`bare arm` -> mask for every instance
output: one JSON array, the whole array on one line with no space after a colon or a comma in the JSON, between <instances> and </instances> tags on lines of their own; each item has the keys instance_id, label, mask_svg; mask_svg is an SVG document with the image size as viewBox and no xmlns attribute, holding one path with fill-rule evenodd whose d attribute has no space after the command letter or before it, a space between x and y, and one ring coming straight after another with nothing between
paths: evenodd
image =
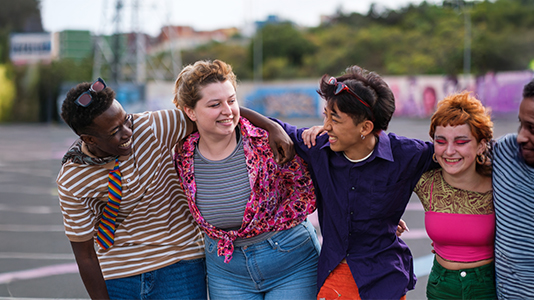
<instances>
[{"instance_id":1,"label":"bare arm","mask_svg":"<svg viewBox=\"0 0 534 300\"><path fill-rule=\"evenodd\" d=\"M279 124L256 112L247 108L240 107L240 114L256 126L264 129L269 132L269 143L273 152L276 162L281 165L286 163L293 159L295 152L293 143L291 139Z\"/></svg>"},{"instance_id":2,"label":"bare arm","mask_svg":"<svg viewBox=\"0 0 534 300\"><path fill-rule=\"evenodd\" d=\"M185 118L187 129L188 129L185 136L186 137L192 133L196 131L197 131L196 124L195 122L191 121L191 120L184 111L184 114L183 114Z\"/></svg>"},{"instance_id":3,"label":"bare arm","mask_svg":"<svg viewBox=\"0 0 534 300\"><path fill-rule=\"evenodd\" d=\"M71 246L73 250L79 270L82 280L91 299L109 299L109 296L96 253L93 240L90 240L85 242L71 242Z\"/></svg>"}]
</instances>

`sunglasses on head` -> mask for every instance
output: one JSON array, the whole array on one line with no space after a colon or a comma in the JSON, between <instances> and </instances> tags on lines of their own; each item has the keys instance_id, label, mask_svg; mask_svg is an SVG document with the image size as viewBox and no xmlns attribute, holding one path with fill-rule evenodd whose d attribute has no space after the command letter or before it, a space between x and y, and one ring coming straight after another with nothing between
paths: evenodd
<instances>
[{"instance_id":1,"label":"sunglasses on head","mask_svg":"<svg viewBox=\"0 0 534 300\"><path fill-rule=\"evenodd\" d=\"M331 85L335 86L335 89L334 94L337 95L344 91L346 91L353 96L360 102L367 107L371 111L371 115L373 119L375 119L374 118L370 105L361 99L361 97L359 96L353 91L345 84L342 82L338 82L336 78L335 77L331 77L327 82L330 86Z\"/></svg>"},{"instance_id":2,"label":"sunglasses on head","mask_svg":"<svg viewBox=\"0 0 534 300\"><path fill-rule=\"evenodd\" d=\"M97 92L101 91L107 87L103 79L99 77L96 81L92 83L88 91L85 92L80 95L74 102L78 105L83 107L87 107L88 106L92 103L93 99L91 94L91 90L93 92Z\"/></svg>"},{"instance_id":3,"label":"sunglasses on head","mask_svg":"<svg viewBox=\"0 0 534 300\"><path fill-rule=\"evenodd\" d=\"M338 82L336 78L335 77L331 77L328 81L327 83L330 85L334 85L336 88L334 94L337 95L343 91L347 91L350 94L356 98L363 104L369 108L371 108L370 105L365 102L354 92L345 84L341 82Z\"/></svg>"}]
</instances>

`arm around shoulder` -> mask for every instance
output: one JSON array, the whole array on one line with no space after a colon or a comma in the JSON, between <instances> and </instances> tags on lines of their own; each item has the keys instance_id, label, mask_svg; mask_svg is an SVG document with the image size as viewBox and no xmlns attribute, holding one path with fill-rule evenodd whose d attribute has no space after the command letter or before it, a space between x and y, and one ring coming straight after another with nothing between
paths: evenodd
<instances>
[{"instance_id":1,"label":"arm around shoulder","mask_svg":"<svg viewBox=\"0 0 534 300\"><path fill-rule=\"evenodd\" d=\"M243 117L247 119L253 124L269 132L269 143L273 152L275 160L278 164L282 165L292 160L295 154L294 144L283 128L279 124L256 112L247 108L240 107L240 112Z\"/></svg>"}]
</instances>

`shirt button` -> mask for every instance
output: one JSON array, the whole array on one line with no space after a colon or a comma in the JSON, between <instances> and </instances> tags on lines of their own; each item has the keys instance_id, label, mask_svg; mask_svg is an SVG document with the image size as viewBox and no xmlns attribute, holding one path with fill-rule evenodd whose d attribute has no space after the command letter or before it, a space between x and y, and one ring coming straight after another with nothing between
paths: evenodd
<instances>
[{"instance_id":1,"label":"shirt button","mask_svg":"<svg viewBox=\"0 0 534 300\"><path fill-rule=\"evenodd\" d=\"M354 185L353 187L351 187L352 190L356 190L355 189Z\"/></svg>"},{"instance_id":2,"label":"shirt button","mask_svg":"<svg viewBox=\"0 0 534 300\"><path fill-rule=\"evenodd\" d=\"M353 215L353 212L351 210L350 214Z\"/></svg>"},{"instance_id":3,"label":"shirt button","mask_svg":"<svg viewBox=\"0 0 534 300\"><path fill-rule=\"evenodd\" d=\"M460 273L461 277L466 277L466 275L467 275L465 271L463 271Z\"/></svg>"},{"instance_id":4,"label":"shirt button","mask_svg":"<svg viewBox=\"0 0 534 300\"><path fill-rule=\"evenodd\" d=\"M248 247L249 246L244 246L243 248L245 251Z\"/></svg>"},{"instance_id":5,"label":"shirt button","mask_svg":"<svg viewBox=\"0 0 534 300\"><path fill-rule=\"evenodd\" d=\"M345 255L348 257L349 255L350 254Z\"/></svg>"},{"instance_id":6,"label":"shirt button","mask_svg":"<svg viewBox=\"0 0 534 300\"><path fill-rule=\"evenodd\" d=\"M127 179L127 182L131 182L131 179Z\"/></svg>"}]
</instances>

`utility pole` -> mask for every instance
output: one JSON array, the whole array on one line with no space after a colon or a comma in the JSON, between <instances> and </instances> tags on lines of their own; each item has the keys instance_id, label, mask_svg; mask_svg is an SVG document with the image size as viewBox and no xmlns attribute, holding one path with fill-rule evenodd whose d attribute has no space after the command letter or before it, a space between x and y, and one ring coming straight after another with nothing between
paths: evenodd
<instances>
[{"instance_id":1,"label":"utility pole","mask_svg":"<svg viewBox=\"0 0 534 300\"><path fill-rule=\"evenodd\" d=\"M464 52L463 69L465 88L469 87L469 82L471 71L471 20L470 13L469 9L465 6L464 0L457 0L457 4L461 10L461 12L464 16Z\"/></svg>"},{"instance_id":2,"label":"utility pole","mask_svg":"<svg viewBox=\"0 0 534 300\"><path fill-rule=\"evenodd\" d=\"M173 74L178 74L181 70L182 66L182 62L181 51L180 45L177 45L176 40L176 35L175 30L171 24L171 20L172 4L170 0L167 0L166 4L167 6L167 17L166 15L167 23L167 37L169 38L171 65Z\"/></svg>"},{"instance_id":3,"label":"utility pole","mask_svg":"<svg viewBox=\"0 0 534 300\"><path fill-rule=\"evenodd\" d=\"M122 0L116 0L116 12L114 21L115 23L115 32L113 36L113 60L111 70L112 76L112 81L116 83L120 80L121 66L121 39L120 26L121 18Z\"/></svg>"},{"instance_id":4,"label":"utility pole","mask_svg":"<svg viewBox=\"0 0 534 300\"><path fill-rule=\"evenodd\" d=\"M255 83L261 83L263 80L263 54L262 31L262 27L256 21L257 26L256 30L256 34L253 43L253 61L254 71L253 75Z\"/></svg>"},{"instance_id":5,"label":"utility pole","mask_svg":"<svg viewBox=\"0 0 534 300\"><path fill-rule=\"evenodd\" d=\"M133 0L132 25L136 35L135 56L136 54L135 75L135 82L138 84L144 84L146 81L146 65L145 54L145 35L141 31L139 24L139 0Z\"/></svg>"}]
</instances>

